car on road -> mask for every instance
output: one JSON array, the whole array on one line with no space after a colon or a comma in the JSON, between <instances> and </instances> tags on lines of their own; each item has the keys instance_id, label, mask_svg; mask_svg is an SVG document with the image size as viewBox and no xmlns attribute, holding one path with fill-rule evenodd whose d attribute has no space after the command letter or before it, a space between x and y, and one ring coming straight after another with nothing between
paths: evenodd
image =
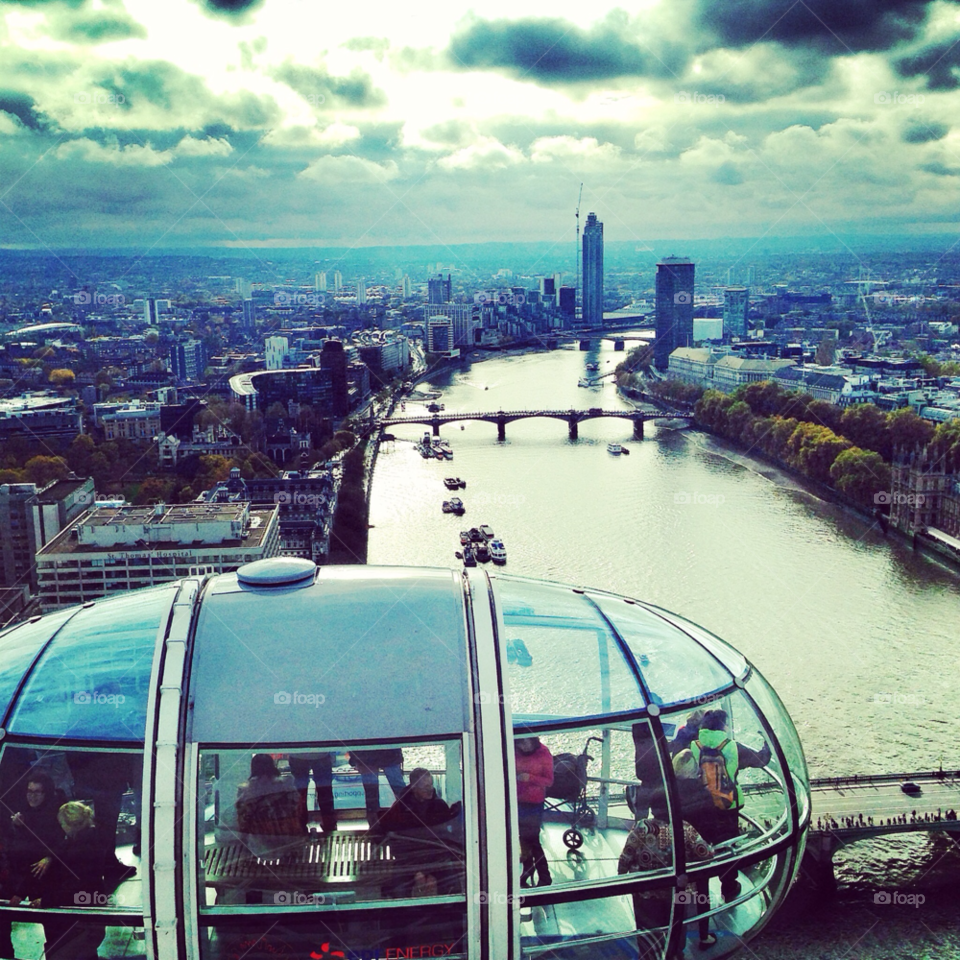
<instances>
[{"instance_id":1,"label":"car on road","mask_svg":"<svg viewBox=\"0 0 960 960\"><path fill-rule=\"evenodd\" d=\"M906 781L900 784L900 790L906 794L915 795L922 793L921 787L916 782L910 781Z\"/></svg>"}]
</instances>

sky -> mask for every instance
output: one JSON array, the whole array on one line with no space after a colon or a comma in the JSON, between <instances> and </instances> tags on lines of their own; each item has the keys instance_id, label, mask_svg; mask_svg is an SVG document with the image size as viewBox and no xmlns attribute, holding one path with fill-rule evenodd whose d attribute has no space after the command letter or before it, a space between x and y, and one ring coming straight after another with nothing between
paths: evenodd
<instances>
[{"instance_id":1,"label":"sky","mask_svg":"<svg viewBox=\"0 0 960 960\"><path fill-rule=\"evenodd\" d=\"M872 234L941 236L946 248L960 237L960 4L954 0L649 0L628 5L494 0L481 6L447 2L329 4L306 0L0 0L0 246L17 248L130 247L142 253L183 246L268 247L572 240L581 182L581 224L595 210L609 240Z\"/></svg>"}]
</instances>

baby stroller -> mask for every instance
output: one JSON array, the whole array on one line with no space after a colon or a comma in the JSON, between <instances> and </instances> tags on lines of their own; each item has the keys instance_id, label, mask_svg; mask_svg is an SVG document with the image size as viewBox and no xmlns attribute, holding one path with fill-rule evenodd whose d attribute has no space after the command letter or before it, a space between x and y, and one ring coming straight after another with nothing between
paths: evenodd
<instances>
[{"instance_id":1,"label":"baby stroller","mask_svg":"<svg viewBox=\"0 0 960 960\"><path fill-rule=\"evenodd\" d=\"M571 826L563 834L563 842L571 851L580 848L584 842L580 827L592 827L595 822L595 814L589 807L586 794L587 780L587 765L594 758L587 753L590 741L603 742L598 737L589 737L580 755L565 753L558 754L553 758L554 768L554 779L552 784L546 791L545 811L555 811L570 817Z\"/></svg>"}]
</instances>

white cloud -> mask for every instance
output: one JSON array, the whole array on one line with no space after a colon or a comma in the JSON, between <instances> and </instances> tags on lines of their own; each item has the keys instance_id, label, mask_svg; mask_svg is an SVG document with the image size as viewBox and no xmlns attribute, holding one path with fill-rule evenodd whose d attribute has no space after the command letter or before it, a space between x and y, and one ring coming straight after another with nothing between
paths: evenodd
<instances>
[{"instance_id":1,"label":"white cloud","mask_svg":"<svg viewBox=\"0 0 960 960\"><path fill-rule=\"evenodd\" d=\"M218 138L211 138L200 139L187 135L174 147L174 152L179 155L195 157L204 156L226 156L233 152L233 147L226 139Z\"/></svg>"},{"instance_id":2,"label":"white cloud","mask_svg":"<svg viewBox=\"0 0 960 960\"><path fill-rule=\"evenodd\" d=\"M140 167L154 167L166 164L174 157L172 151L157 151L150 144L144 145L132 144L122 147L115 143L108 145L101 144L87 138L82 138L63 143L55 150L55 157L66 160L77 158L93 163L102 163L117 166Z\"/></svg>"},{"instance_id":3,"label":"white cloud","mask_svg":"<svg viewBox=\"0 0 960 960\"><path fill-rule=\"evenodd\" d=\"M447 171L485 169L489 170L502 169L523 162L524 156L517 148L505 145L495 138L487 136L481 136L476 143L467 146L437 161L438 166Z\"/></svg>"},{"instance_id":4,"label":"white cloud","mask_svg":"<svg viewBox=\"0 0 960 960\"><path fill-rule=\"evenodd\" d=\"M328 155L315 160L299 173L299 177L325 183L382 183L396 178L399 174L399 169L396 163L392 161L381 164L358 157L347 155L334 156Z\"/></svg>"}]
</instances>

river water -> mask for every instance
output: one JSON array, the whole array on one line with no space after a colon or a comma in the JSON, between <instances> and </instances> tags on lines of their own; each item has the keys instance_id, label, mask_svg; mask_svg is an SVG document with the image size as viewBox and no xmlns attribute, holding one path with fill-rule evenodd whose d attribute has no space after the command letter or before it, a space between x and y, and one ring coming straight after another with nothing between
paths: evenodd
<instances>
[{"instance_id":1,"label":"river water","mask_svg":"<svg viewBox=\"0 0 960 960\"><path fill-rule=\"evenodd\" d=\"M381 446L371 489L369 563L455 565L459 529L487 522L506 543L509 572L595 587L647 600L694 620L739 648L776 688L798 726L812 776L931 769L960 769L960 753L954 737L960 625L960 575L920 555L861 519L816 498L784 474L693 431L661 430L648 423L644 441L632 441L630 423L613 419L582 422L578 441L569 441L564 421L532 419L507 425L505 442L497 442L496 425L478 422L440 428L454 449L454 461L423 460L412 446L425 427L391 428L398 440ZM628 409L613 385L577 387L588 361L609 373L624 356L607 340L587 352L571 349L497 358L450 370L430 381L448 412L577 408ZM936 853L925 836L860 846L837 858L839 878L849 886L906 882L925 873ZM441 514L444 475L466 479L464 518ZM631 455L616 457L606 452L609 440L626 444Z\"/></svg>"}]
</instances>

